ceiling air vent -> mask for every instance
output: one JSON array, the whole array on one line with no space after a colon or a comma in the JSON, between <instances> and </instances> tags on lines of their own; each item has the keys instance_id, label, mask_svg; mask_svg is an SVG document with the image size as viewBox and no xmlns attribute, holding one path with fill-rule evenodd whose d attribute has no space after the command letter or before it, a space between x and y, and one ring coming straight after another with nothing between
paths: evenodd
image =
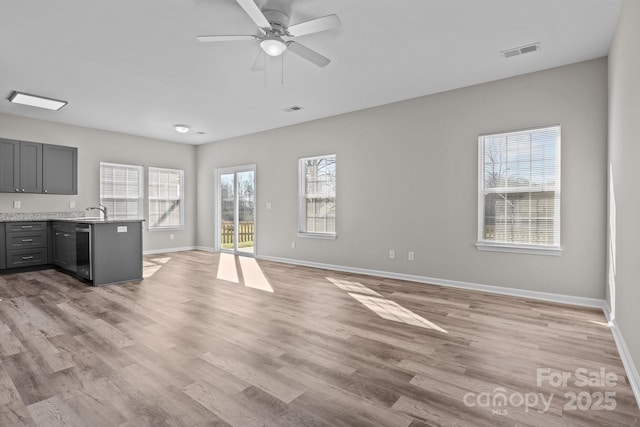
<instances>
[{"instance_id":1,"label":"ceiling air vent","mask_svg":"<svg viewBox=\"0 0 640 427\"><path fill-rule=\"evenodd\" d=\"M302 110L303 108L299 106L293 106L291 107L290 107L283 109L283 111L288 112L292 112Z\"/></svg>"},{"instance_id":2,"label":"ceiling air vent","mask_svg":"<svg viewBox=\"0 0 640 427\"><path fill-rule=\"evenodd\" d=\"M540 42L535 43L503 51L500 53L506 58L510 58L516 56L534 52L540 50Z\"/></svg>"}]
</instances>

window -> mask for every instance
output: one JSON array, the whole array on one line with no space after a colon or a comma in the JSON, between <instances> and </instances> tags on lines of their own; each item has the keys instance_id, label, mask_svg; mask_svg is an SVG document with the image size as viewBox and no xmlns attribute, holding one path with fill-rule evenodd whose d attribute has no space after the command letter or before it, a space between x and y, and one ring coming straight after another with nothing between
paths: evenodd
<instances>
[{"instance_id":1,"label":"window","mask_svg":"<svg viewBox=\"0 0 640 427\"><path fill-rule=\"evenodd\" d=\"M479 136L479 202L478 249L538 253L560 253L560 126L554 126L529 130Z\"/></svg>"},{"instance_id":2,"label":"window","mask_svg":"<svg viewBox=\"0 0 640 427\"><path fill-rule=\"evenodd\" d=\"M184 226L184 214L183 201L184 189L183 185L184 181L184 174L183 170L165 169L149 167L149 229L155 229L178 228Z\"/></svg>"},{"instance_id":3,"label":"window","mask_svg":"<svg viewBox=\"0 0 640 427\"><path fill-rule=\"evenodd\" d=\"M299 201L299 231L301 236L335 238L336 234L335 222L336 216L336 155L326 155L316 157L300 158L299 163L300 194Z\"/></svg>"},{"instance_id":4,"label":"window","mask_svg":"<svg viewBox=\"0 0 640 427\"><path fill-rule=\"evenodd\" d=\"M143 166L106 163L100 163L100 203L107 207L109 218L116 219L141 219L144 217L143 212Z\"/></svg>"}]
</instances>

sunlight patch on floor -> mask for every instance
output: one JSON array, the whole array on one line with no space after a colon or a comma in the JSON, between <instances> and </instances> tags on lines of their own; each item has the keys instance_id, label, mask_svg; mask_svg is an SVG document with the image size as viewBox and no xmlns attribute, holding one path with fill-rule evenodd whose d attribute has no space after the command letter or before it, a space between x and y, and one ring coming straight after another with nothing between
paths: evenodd
<instances>
[{"instance_id":1,"label":"sunlight patch on floor","mask_svg":"<svg viewBox=\"0 0 640 427\"><path fill-rule=\"evenodd\" d=\"M163 267L163 265L167 263L172 257L163 257L161 258L155 258L147 259L143 260L143 278L147 278L152 276Z\"/></svg>"},{"instance_id":2,"label":"sunlight patch on floor","mask_svg":"<svg viewBox=\"0 0 640 427\"><path fill-rule=\"evenodd\" d=\"M328 280L341 289L350 292L355 292L361 294L365 294L377 296L382 296L376 292L357 282L353 282L349 281L336 279L327 277L326 279Z\"/></svg>"},{"instance_id":3,"label":"sunlight patch on floor","mask_svg":"<svg viewBox=\"0 0 640 427\"><path fill-rule=\"evenodd\" d=\"M238 259L243 279L242 284L247 287L267 292L273 293L274 291L269 281L255 259L251 257L237 256L227 253L221 253L218 264L217 279L240 284L239 274L236 264L236 259Z\"/></svg>"},{"instance_id":4,"label":"sunlight patch on floor","mask_svg":"<svg viewBox=\"0 0 640 427\"><path fill-rule=\"evenodd\" d=\"M275 292L255 259L247 257L239 257L239 259L245 286L248 287L268 292Z\"/></svg>"},{"instance_id":5,"label":"sunlight patch on floor","mask_svg":"<svg viewBox=\"0 0 640 427\"><path fill-rule=\"evenodd\" d=\"M238 273L237 272L235 260L235 256L231 254L225 253L220 253L219 261L218 266L217 279L231 282L235 283L239 283Z\"/></svg>"},{"instance_id":6,"label":"sunlight patch on floor","mask_svg":"<svg viewBox=\"0 0 640 427\"><path fill-rule=\"evenodd\" d=\"M405 308L393 301L384 298L382 295L360 283L328 277L324 278L339 288L346 291L352 297L382 318L415 326L432 329L444 333L448 333L445 329Z\"/></svg>"},{"instance_id":7,"label":"sunlight patch on floor","mask_svg":"<svg viewBox=\"0 0 640 427\"><path fill-rule=\"evenodd\" d=\"M429 321L396 303L387 299L352 293L348 293L350 295L379 316L385 319L417 326L436 330L443 333L448 332L434 323Z\"/></svg>"}]
</instances>

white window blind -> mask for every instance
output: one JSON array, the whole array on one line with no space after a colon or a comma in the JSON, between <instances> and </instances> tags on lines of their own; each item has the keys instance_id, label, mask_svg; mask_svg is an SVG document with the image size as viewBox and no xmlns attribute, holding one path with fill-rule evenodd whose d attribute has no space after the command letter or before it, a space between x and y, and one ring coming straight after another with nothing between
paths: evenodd
<instances>
[{"instance_id":1,"label":"white window blind","mask_svg":"<svg viewBox=\"0 0 640 427\"><path fill-rule=\"evenodd\" d=\"M336 227L336 155L326 155L315 157L301 158L299 161L300 193L299 216L299 230L300 234L335 237Z\"/></svg>"},{"instance_id":2,"label":"white window blind","mask_svg":"<svg viewBox=\"0 0 640 427\"><path fill-rule=\"evenodd\" d=\"M560 249L560 126L554 126L529 130L479 136L479 226L478 247L487 246L499 246L517 248Z\"/></svg>"},{"instance_id":3,"label":"white window blind","mask_svg":"<svg viewBox=\"0 0 640 427\"><path fill-rule=\"evenodd\" d=\"M184 171L180 170L149 167L149 229L172 228L178 228L184 226L184 212L183 193Z\"/></svg>"},{"instance_id":4,"label":"white window blind","mask_svg":"<svg viewBox=\"0 0 640 427\"><path fill-rule=\"evenodd\" d=\"M100 163L100 203L107 207L109 218L118 219L141 219L144 217L143 212L143 166L106 163Z\"/></svg>"}]
</instances>

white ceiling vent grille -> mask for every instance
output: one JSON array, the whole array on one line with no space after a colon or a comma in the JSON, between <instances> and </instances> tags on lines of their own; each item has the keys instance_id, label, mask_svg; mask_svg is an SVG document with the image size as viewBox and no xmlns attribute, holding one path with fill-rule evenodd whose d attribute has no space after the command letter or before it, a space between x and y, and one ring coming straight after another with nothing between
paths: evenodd
<instances>
[{"instance_id":1,"label":"white ceiling vent grille","mask_svg":"<svg viewBox=\"0 0 640 427\"><path fill-rule=\"evenodd\" d=\"M516 56L534 52L540 50L540 42L506 50L500 53L506 58L510 58Z\"/></svg>"},{"instance_id":2,"label":"white ceiling vent grille","mask_svg":"<svg viewBox=\"0 0 640 427\"><path fill-rule=\"evenodd\" d=\"M303 108L299 106L293 106L283 109L283 111L288 112L292 112L302 110Z\"/></svg>"}]
</instances>

